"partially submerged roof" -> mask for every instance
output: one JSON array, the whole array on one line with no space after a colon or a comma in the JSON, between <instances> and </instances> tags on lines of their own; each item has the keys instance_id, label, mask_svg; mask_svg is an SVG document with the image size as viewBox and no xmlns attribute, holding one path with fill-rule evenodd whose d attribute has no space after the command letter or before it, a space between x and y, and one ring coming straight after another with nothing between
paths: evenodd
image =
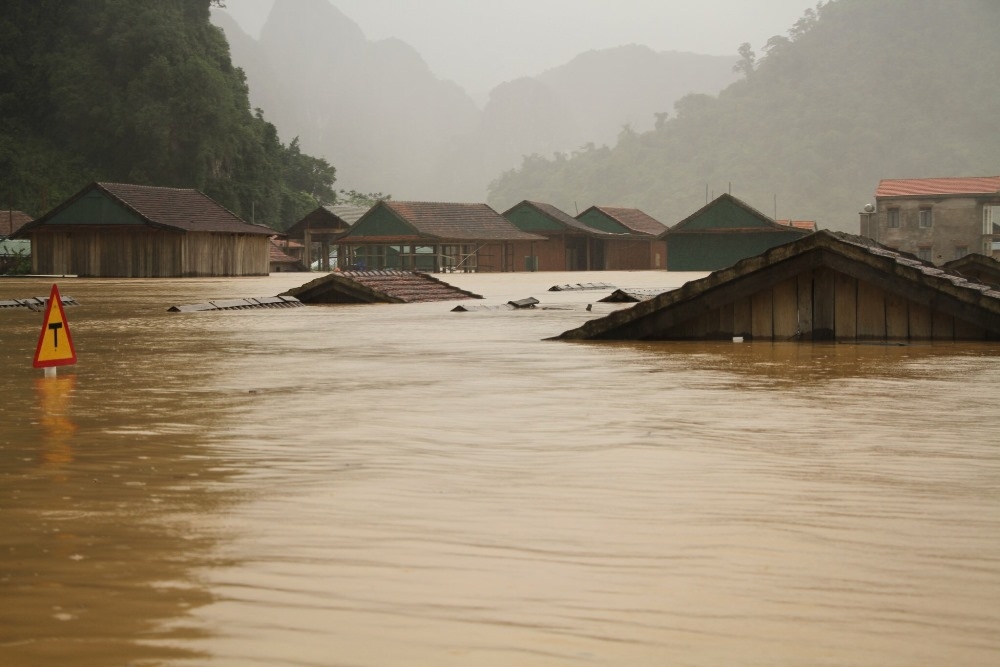
<instances>
[{"instance_id":1,"label":"partially submerged roof","mask_svg":"<svg viewBox=\"0 0 1000 667\"><path fill-rule=\"evenodd\" d=\"M291 238L304 239L306 230L339 233L346 231L371 208L345 205L327 205L318 207L288 228L285 233Z\"/></svg>"},{"instance_id":2,"label":"partially submerged roof","mask_svg":"<svg viewBox=\"0 0 1000 667\"><path fill-rule=\"evenodd\" d=\"M623 232L652 236L658 236L667 230L667 226L637 208L630 208L599 206L592 206L576 217L581 221L604 228L598 220L602 217L614 224L621 227ZM612 228L605 231L620 231Z\"/></svg>"},{"instance_id":3,"label":"partially submerged roof","mask_svg":"<svg viewBox=\"0 0 1000 667\"><path fill-rule=\"evenodd\" d=\"M352 271L331 273L283 293L297 298L306 304L392 303L408 303L483 298L479 295L454 287L425 273L391 270L378 271Z\"/></svg>"},{"instance_id":4,"label":"partially submerged roof","mask_svg":"<svg viewBox=\"0 0 1000 667\"><path fill-rule=\"evenodd\" d=\"M211 232L274 236L275 230L259 225L249 224L208 196L196 190L113 183L92 183L62 204L38 219L23 226L18 235L23 236L28 232L49 226L91 226L140 225L181 232Z\"/></svg>"},{"instance_id":5,"label":"partially submerged roof","mask_svg":"<svg viewBox=\"0 0 1000 667\"><path fill-rule=\"evenodd\" d=\"M271 239L269 247L269 262L272 264L291 264L297 265L301 262L296 258L286 253L284 247L284 242L276 241L275 239Z\"/></svg>"},{"instance_id":6,"label":"partially submerged roof","mask_svg":"<svg viewBox=\"0 0 1000 667\"><path fill-rule=\"evenodd\" d=\"M1000 291L860 237L823 230L775 248L645 301L561 334L560 339L622 339L668 340L743 337L771 340L894 340L925 339L1000 340Z\"/></svg>"},{"instance_id":7,"label":"partially submerged roof","mask_svg":"<svg viewBox=\"0 0 1000 667\"><path fill-rule=\"evenodd\" d=\"M875 194L877 198L892 197L901 197L947 195L1000 194L1000 176L991 176L987 177L954 177L910 179L881 179Z\"/></svg>"},{"instance_id":8,"label":"partially submerged roof","mask_svg":"<svg viewBox=\"0 0 1000 667\"><path fill-rule=\"evenodd\" d=\"M364 242L389 243L400 241L461 242L484 242L499 241L544 240L544 237L522 231L486 204L380 201L362 217L341 239L356 243Z\"/></svg>"},{"instance_id":9,"label":"partially submerged roof","mask_svg":"<svg viewBox=\"0 0 1000 667\"><path fill-rule=\"evenodd\" d=\"M945 263L942 268L956 272L969 279L1000 288L1000 262L991 257L976 253L970 253L961 258Z\"/></svg>"},{"instance_id":10,"label":"partially submerged roof","mask_svg":"<svg viewBox=\"0 0 1000 667\"><path fill-rule=\"evenodd\" d=\"M661 238L690 233L743 233L750 232L759 233L780 232L786 234L791 231L807 234L806 230L779 224L771 218L739 199L727 193L724 193L661 234Z\"/></svg>"},{"instance_id":11,"label":"partially submerged roof","mask_svg":"<svg viewBox=\"0 0 1000 667\"><path fill-rule=\"evenodd\" d=\"M33 220L26 212L15 210L2 210L0 213L0 239L11 236L26 224Z\"/></svg>"}]
</instances>

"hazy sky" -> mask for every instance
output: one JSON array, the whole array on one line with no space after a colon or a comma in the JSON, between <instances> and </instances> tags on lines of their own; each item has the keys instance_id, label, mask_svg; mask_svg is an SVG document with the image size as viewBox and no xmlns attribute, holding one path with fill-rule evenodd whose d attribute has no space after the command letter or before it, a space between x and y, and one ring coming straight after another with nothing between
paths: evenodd
<instances>
[{"instance_id":1,"label":"hazy sky","mask_svg":"<svg viewBox=\"0 0 1000 667\"><path fill-rule=\"evenodd\" d=\"M329 0L356 23L370 40L396 37L415 47L438 77L456 81L474 95L481 95L503 81L534 74L567 62L584 51L633 43L647 45L658 51L673 50L715 55L735 55L740 44L748 41L758 53L769 37L785 33L815 0L507 0L487 2L483 0ZM256 37L274 2L294 2L298 0L226 0L227 10L247 32Z\"/></svg>"}]
</instances>

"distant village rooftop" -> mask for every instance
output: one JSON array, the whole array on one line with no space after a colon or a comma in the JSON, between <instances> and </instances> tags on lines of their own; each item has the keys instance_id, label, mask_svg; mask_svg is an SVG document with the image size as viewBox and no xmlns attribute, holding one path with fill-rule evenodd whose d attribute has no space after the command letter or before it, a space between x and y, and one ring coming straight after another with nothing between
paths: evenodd
<instances>
[{"instance_id":1,"label":"distant village rooftop","mask_svg":"<svg viewBox=\"0 0 1000 667\"><path fill-rule=\"evenodd\" d=\"M882 179L876 191L876 197L952 195L961 194L989 194L1000 193L1000 176L989 177L959 177L908 179Z\"/></svg>"}]
</instances>

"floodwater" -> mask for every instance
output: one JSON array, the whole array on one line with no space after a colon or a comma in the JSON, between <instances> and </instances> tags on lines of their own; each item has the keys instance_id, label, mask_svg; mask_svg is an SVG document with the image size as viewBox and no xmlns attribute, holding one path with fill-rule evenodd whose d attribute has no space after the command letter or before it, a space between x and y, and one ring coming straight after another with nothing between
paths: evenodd
<instances>
[{"instance_id":1,"label":"floodwater","mask_svg":"<svg viewBox=\"0 0 1000 667\"><path fill-rule=\"evenodd\" d=\"M534 295L547 309L451 313L454 303L342 306L178 314L167 307L216 299L272 295L306 282L306 274L211 280L58 280L60 291L83 305L65 309L80 362L48 380L31 365L42 314L21 309L0 312L0 665L367 666L987 666L1000 665L1000 346L947 344L919 346L697 343L574 343L543 340L622 306L595 303L605 292L546 292L549 285L593 280L625 287L677 287L692 274L637 273L453 275L443 279L486 296L489 305ZM52 279L0 279L0 299L48 295Z\"/></svg>"}]
</instances>

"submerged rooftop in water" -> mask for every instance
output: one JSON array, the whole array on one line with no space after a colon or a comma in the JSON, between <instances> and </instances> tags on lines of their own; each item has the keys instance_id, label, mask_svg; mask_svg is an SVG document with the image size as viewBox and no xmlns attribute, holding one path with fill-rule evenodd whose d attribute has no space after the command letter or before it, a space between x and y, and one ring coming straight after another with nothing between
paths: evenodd
<instances>
[{"instance_id":1,"label":"submerged rooftop in water","mask_svg":"<svg viewBox=\"0 0 1000 667\"><path fill-rule=\"evenodd\" d=\"M792 340L901 341L914 340L1000 340L1000 292L994 286L978 282L861 237L821 230L798 241L785 244L635 305L560 334L560 339L679 340L703 339Z\"/></svg>"}]
</instances>

